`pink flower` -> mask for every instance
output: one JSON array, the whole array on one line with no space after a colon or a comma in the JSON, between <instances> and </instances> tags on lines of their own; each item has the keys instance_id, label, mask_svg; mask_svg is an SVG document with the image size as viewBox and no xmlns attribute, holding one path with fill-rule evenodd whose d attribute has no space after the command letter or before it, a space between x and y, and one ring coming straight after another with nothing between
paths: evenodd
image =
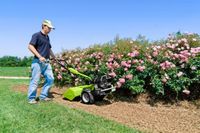
<instances>
[{"instance_id":1,"label":"pink flower","mask_svg":"<svg viewBox=\"0 0 200 133\"><path fill-rule=\"evenodd\" d=\"M115 83L117 84L116 87L117 88L119 88L123 85L119 82Z\"/></svg>"},{"instance_id":2,"label":"pink flower","mask_svg":"<svg viewBox=\"0 0 200 133\"><path fill-rule=\"evenodd\" d=\"M195 47L197 48L191 48L190 53L191 51L191 53L196 55L196 54L200 53L200 47Z\"/></svg>"},{"instance_id":3,"label":"pink flower","mask_svg":"<svg viewBox=\"0 0 200 133\"><path fill-rule=\"evenodd\" d=\"M152 59L148 59L147 61L153 64L154 60Z\"/></svg>"},{"instance_id":4,"label":"pink flower","mask_svg":"<svg viewBox=\"0 0 200 133\"><path fill-rule=\"evenodd\" d=\"M59 73L57 77L59 81L60 79L61 81L62 77Z\"/></svg>"},{"instance_id":5,"label":"pink flower","mask_svg":"<svg viewBox=\"0 0 200 133\"><path fill-rule=\"evenodd\" d=\"M188 62L188 55L180 54L179 55L180 63L187 62Z\"/></svg>"},{"instance_id":6,"label":"pink flower","mask_svg":"<svg viewBox=\"0 0 200 133\"><path fill-rule=\"evenodd\" d=\"M155 51L158 49L154 46L152 49Z\"/></svg>"},{"instance_id":7,"label":"pink flower","mask_svg":"<svg viewBox=\"0 0 200 133\"><path fill-rule=\"evenodd\" d=\"M132 51L134 52L128 53L128 56L133 57L135 57L139 55L139 52L136 50Z\"/></svg>"},{"instance_id":8,"label":"pink flower","mask_svg":"<svg viewBox=\"0 0 200 133\"><path fill-rule=\"evenodd\" d=\"M130 68L131 66L131 64L127 63L129 62L123 61L122 60L121 65L124 67Z\"/></svg>"},{"instance_id":9,"label":"pink flower","mask_svg":"<svg viewBox=\"0 0 200 133\"><path fill-rule=\"evenodd\" d=\"M192 70L196 70L196 67L194 66L191 67Z\"/></svg>"},{"instance_id":10,"label":"pink flower","mask_svg":"<svg viewBox=\"0 0 200 133\"><path fill-rule=\"evenodd\" d=\"M79 67L77 67L78 72L81 68Z\"/></svg>"},{"instance_id":11,"label":"pink flower","mask_svg":"<svg viewBox=\"0 0 200 133\"><path fill-rule=\"evenodd\" d=\"M110 74L109 72L109 76L114 77L116 77L116 73L115 72L111 72Z\"/></svg>"},{"instance_id":12,"label":"pink flower","mask_svg":"<svg viewBox=\"0 0 200 133\"><path fill-rule=\"evenodd\" d=\"M167 47L174 50L176 47L176 45L174 44L170 45L167 45Z\"/></svg>"},{"instance_id":13,"label":"pink flower","mask_svg":"<svg viewBox=\"0 0 200 133\"><path fill-rule=\"evenodd\" d=\"M187 39L186 38L182 38L181 41L185 43L187 43Z\"/></svg>"},{"instance_id":14,"label":"pink flower","mask_svg":"<svg viewBox=\"0 0 200 133\"><path fill-rule=\"evenodd\" d=\"M148 58L146 59L151 59L153 58L149 55L145 56Z\"/></svg>"},{"instance_id":15,"label":"pink flower","mask_svg":"<svg viewBox=\"0 0 200 133\"><path fill-rule=\"evenodd\" d=\"M53 66L57 66L56 62L55 64L54 62Z\"/></svg>"},{"instance_id":16,"label":"pink flower","mask_svg":"<svg viewBox=\"0 0 200 133\"><path fill-rule=\"evenodd\" d=\"M63 61L59 62L62 64L60 65L65 65L65 62Z\"/></svg>"},{"instance_id":17,"label":"pink flower","mask_svg":"<svg viewBox=\"0 0 200 133\"><path fill-rule=\"evenodd\" d=\"M183 72L180 72L176 74L178 75L176 76L181 77L183 74Z\"/></svg>"},{"instance_id":18,"label":"pink flower","mask_svg":"<svg viewBox=\"0 0 200 133\"><path fill-rule=\"evenodd\" d=\"M120 59L124 56L122 54L120 55L121 54L117 55L117 58Z\"/></svg>"},{"instance_id":19,"label":"pink flower","mask_svg":"<svg viewBox=\"0 0 200 133\"><path fill-rule=\"evenodd\" d=\"M131 67L131 64L127 64L126 67L129 68Z\"/></svg>"},{"instance_id":20,"label":"pink flower","mask_svg":"<svg viewBox=\"0 0 200 133\"><path fill-rule=\"evenodd\" d=\"M139 66L135 69L141 72L143 72L145 68L145 66Z\"/></svg>"},{"instance_id":21,"label":"pink flower","mask_svg":"<svg viewBox=\"0 0 200 133\"><path fill-rule=\"evenodd\" d=\"M135 60L132 61L133 64L135 64L139 62L136 58Z\"/></svg>"},{"instance_id":22,"label":"pink flower","mask_svg":"<svg viewBox=\"0 0 200 133\"><path fill-rule=\"evenodd\" d=\"M104 53L100 52L97 54L102 57L104 55L102 54Z\"/></svg>"},{"instance_id":23,"label":"pink flower","mask_svg":"<svg viewBox=\"0 0 200 133\"><path fill-rule=\"evenodd\" d=\"M139 63L143 64L141 63L144 63L144 61L140 59L139 62Z\"/></svg>"},{"instance_id":24,"label":"pink flower","mask_svg":"<svg viewBox=\"0 0 200 133\"><path fill-rule=\"evenodd\" d=\"M115 68L119 68L121 66L115 61L114 60L113 67Z\"/></svg>"},{"instance_id":25,"label":"pink flower","mask_svg":"<svg viewBox=\"0 0 200 133\"><path fill-rule=\"evenodd\" d=\"M80 58L76 58L75 60L76 62L80 62Z\"/></svg>"},{"instance_id":26,"label":"pink flower","mask_svg":"<svg viewBox=\"0 0 200 133\"><path fill-rule=\"evenodd\" d=\"M95 57L97 59L101 59L103 57L103 53L101 52L97 52L99 53L94 53L90 55L90 59L91 58Z\"/></svg>"},{"instance_id":27,"label":"pink flower","mask_svg":"<svg viewBox=\"0 0 200 133\"><path fill-rule=\"evenodd\" d=\"M165 79L164 77L161 81L165 84L167 81L166 77Z\"/></svg>"},{"instance_id":28,"label":"pink flower","mask_svg":"<svg viewBox=\"0 0 200 133\"><path fill-rule=\"evenodd\" d=\"M61 66L61 71L64 71L62 72L66 71L66 69L62 67Z\"/></svg>"},{"instance_id":29,"label":"pink flower","mask_svg":"<svg viewBox=\"0 0 200 133\"><path fill-rule=\"evenodd\" d=\"M114 58L115 56L115 54L113 52L110 56L110 58Z\"/></svg>"},{"instance_id":30,"label":"pink flower","mask_svg":"<svg viewBox=\"0 0 200 133\"><path fill-rule=\"evenodd\" d=\"M124 68L124 71L128 71L128 68Z\"/></svg>"},{"instance_id":31,"label":"pink flower","mask_svg":"<svg viewBox=\"0 0 200 133\"><path fill-rule=\"evenodd\" d=\"M162 63L161 62L160 66L162 70L166 70L166 69L175 67L176 66L172 63L168 61L166 61Z\"/></svg>"},{"instance_id":32,"label":"pink flower","mask_svg":"<svg viewBox=\"0 0 200 133\"><path fill-rule=\"evenodd\" d=\"M170 79L168 75L165 73L164 75L167 80L169 80Z\"/></svg>"},{"instance_id":33,"label":"pink flower","mask_svg":"<svg viewBox=\"0 0 200 133\"><path fill-rule=\"evenodd\" d=\"M188 50L183 50L185 51L182 51L179 53L185 56L188 57L192 54L191 53L190 54Z\"/></svg>"},{"instance_id":34,"label":"pink flower","mask_svg":"<svg viewBox=\"0 0 200 133\"><path fill-rule=\"evenodd\" d=\"M131 60L128 60L127 63L130 64L131 64Z\"/></svg>"},{"instance_id":35,"label":"pink flower","mask_svg":"<svg viewBox=\"0 0 200 133\"><path fill-rule=\"evenodd\" d=\"M153 52L153 57L156 57L158 54L158 52L156 51Z\"/></svg>"},{"instance_id":36,"label":"pink flower","mask_svg":"<svg viewBox=\"0 0 200 133\"><path fill-rule=\"evenodd\" d=\"M185 88L182 92L187 95L191 94L190 93L190 91L186 89Z\"/></svg>"},{"instance_id":37,"label":"pink flower","mask_svg":"<svg viewBox=\"0 0 200 133\"><path fill-rule=\"evenodd\" d=\"M173 54L173 57L178 58L179 58L179 55L177 54Z\"/></svg>"},{"instance_id":38,"label":"pink flower","mask_svg":"<svg viewBox=\"0 0 200 133\"><path fill-rule=\"evenodd\" d=\"M58 72L58 69L56 67L55 72Z\"/></svg>"},{"instance_id":39,"label":"pink flower","mask_svg":"<svg viewBox=\"0 0 200 133\"><path fill-rule=\"evenodd\" d=\"M87 61L83 64L87 65L90 64L90 63L91 62Z\"/></svg>"},{"instance_id":40,"label":"pink flower","mask_svg":"<svg viewBox=\"0 0 200 133\"><path fill-rule=\"evenodd\" d=\"M126 61L122 61L121 64L122 66L126 67L127 64Z\"/></svg>"},{"instance_id":41,"label":"pink flower","mask_svg":"<svg viewBox=\"0 0 200 133\"><path fill-rule=\"evenodd\" d=\"M183 64L182 63L181 68L184 68L185 66L185 64Z\"/></svg>"},{"instance_id":42,"label":"pink flower","mask_svg":"<svg viewBox=\"0 0 200 133\"><path fill-rule=\"evenodd\" d=\"M106 63L106 64L108 68L108 69L112 70L113 68L113 67L112 63Z\"/></svg>"},{"instance_id":43,"label":"pink flower","mask_svg":"<svg viewBox=\"0 0 200 133\"><path fill-rule=\"evenodd\" d=\"M196 42L198 40L195 38L193 38L192 41Z\"/></svg>"},{"instance_id":44,"label":"pink flower","mask_svg":"<svg viewBox=\"0 0 200 133\"><path fill-rule=\"evenodd\" d=\"M156 61L154 61L153 64L156 65L159 63Z\"/></svg>"},{"instance_id":45,"label":"pink flower","mask_svg":"<svg viewBox=\"0 0 200 133\"><path fill-rule=\"evenodd\" d=\"M179 48L182 50L184 50L184 47Z\"/></svg>"},{"instance_id":46,"label":"pink flower","mask_svg":"<svg viewBox=\"0 0 200 133\"><path fill-rule=\"evenodd\" d=\"M121 84L125 83L125 79L124 78L120 78L119 81Z\"/></svg>"},{"instance_id":47,"label":"pink flower","mask_svg":"<svg viewBox=\"0 0 200 133\"><path fill-rule=\"evenodd\" d=\"M127 74L125 78L129 80L132 80L133 76L132 74L128 74L128 76Z\"/></svg>"},{"instance_id":48,"label":"pink flower","mask_svg":"<svg viewBox=\"0 0 200 133\"><path fill-rule=\"evenodd\" d=\"M156 47L158 50L161 49L161 46L156 46Z\"/></svg>"},{"instance_id":49,"label":"pink flower","mask_svg":"<svg viewBox=\"0 0 200 133\"><path fill-rule=\"evenodd\" d=\"M108 61L108 62L112 62L113 60L113 58L109 58Z\"/></svg>"}]
</instances>

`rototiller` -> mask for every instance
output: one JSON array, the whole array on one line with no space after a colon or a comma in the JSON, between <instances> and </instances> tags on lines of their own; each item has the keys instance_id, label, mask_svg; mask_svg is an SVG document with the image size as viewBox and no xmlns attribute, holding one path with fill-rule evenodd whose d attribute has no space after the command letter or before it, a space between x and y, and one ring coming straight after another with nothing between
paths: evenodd
<instances>
[{"instance_id":1,"label":"rototiller","mask_svg":"<svg viewBox=\"0 0 200 133\"><path fill-rule=\"evenodd\" d=\"M115 87L111 84L111 77L107 75L105 75L98 77L98 76L94 79L86 75L79 72L73 68L67 67L66 62L67 61L61 60L56 60L59 65L67 70L73 74L75 74L85 78L89 81L90 81L91 84L79 86L71 87L66 90L63 95L64 97L65 98L69 100L73 100L78 97L80 97L82 102L86 104L92 104L96 101L101 101L107 94L112 92L115 91ZM61 63L61 61L66 63Z\"/></svg>"}]
</instances>

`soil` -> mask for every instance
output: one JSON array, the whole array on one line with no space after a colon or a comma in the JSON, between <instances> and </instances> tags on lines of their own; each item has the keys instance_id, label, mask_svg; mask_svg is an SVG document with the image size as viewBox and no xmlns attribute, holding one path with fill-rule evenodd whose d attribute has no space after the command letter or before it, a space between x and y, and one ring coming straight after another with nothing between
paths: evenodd
<instances>
[{"instance_id":1,"label":"soil","mask_svg":"<svg viewBox=\"0 0 200 133\"><path fill-rule=\"evenodd\" d=\"M53 101L57 103L71 108L75 108L81 110L112 120L116 121L127 126L138 129L143 132L160 133L200 133L200 100L192 101L193 102L185 101L181 101L177 103L173 104L168 103L158 102L153 106L149 104L147 95L142 95L136 98L130 99L123 98L121 99L116 99L111 96L109 96L102 101L96 103L92 105L88 105L84 104L79 101L70 101L63 99L62 95L65 89L56 88L52 88L50 92L51 96L53 97ZM27 93L28 86L24 85L20 85L22 86L17 86L13 87L15 91L19 91L25 93Z\"/></svg>"}]
</instances>

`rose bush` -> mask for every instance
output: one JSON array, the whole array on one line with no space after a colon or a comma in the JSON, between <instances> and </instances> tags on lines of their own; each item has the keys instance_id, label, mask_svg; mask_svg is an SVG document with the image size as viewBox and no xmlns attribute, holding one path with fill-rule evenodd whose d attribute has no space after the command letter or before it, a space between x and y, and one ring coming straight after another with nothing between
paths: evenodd
<instances>
[{"instance_id":1,"label":"rose bush","mask_svg":"<svg viewBox=\"0 0 200 133\"><path fill-rule=\"evenodd\" d=\"M176 99L180 94L184 93L189 96L191 90L194 91L191 86L199 85L200 81L200 38L198 34L184 33L186 34L177 34L171 35L165 40L155 42L145 45L138 40L134 41L130 39L121 39L117 38L115 41L108 44L100 45L96 45L92 47L85 49L81 50L79 49L71 51L66 51L62 53L59 58L61 58L66 61L67 65L74 68L83 73L93 78L106 74L111 76L113 84L115 85L117 89L126 89L130 90L134 94L139 94L146 91L150 92L156 95L167 96L176 94ZM53 64L54 68L54 72L56 79L56 84L60 86L67 85L78 85L88 83L85 79L80 77L76 75L71 74L66 70L54 62ZM199 87L195 87L196 89L200 89Z\"/></svg>"}]
</instances>

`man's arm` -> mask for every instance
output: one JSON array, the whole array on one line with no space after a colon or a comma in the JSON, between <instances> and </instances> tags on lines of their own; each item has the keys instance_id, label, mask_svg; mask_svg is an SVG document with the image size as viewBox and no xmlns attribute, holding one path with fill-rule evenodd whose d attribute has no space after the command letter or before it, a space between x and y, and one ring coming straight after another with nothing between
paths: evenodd
<instances>
[{"instance_id":1,"label":"man's arm","mask_svg":"<svg viewBox=\"0 0 200 133\"><path fill-rule=\"evenodd\" d=\"M39 60L43 62L47 60L39 54L33 45L29 44L28 49L37 57L38 57Z\"/></svg>"},{"instance_id":2,"label":"man's arm","mask_svg":"<svg viewBox=\"0 0 200 133\"><path fill-rule=\"evenodd\" d=\"M51 48L50 51L50 55L53 59L57 59L56 58Z\"/></svg>"}]
</instances>

